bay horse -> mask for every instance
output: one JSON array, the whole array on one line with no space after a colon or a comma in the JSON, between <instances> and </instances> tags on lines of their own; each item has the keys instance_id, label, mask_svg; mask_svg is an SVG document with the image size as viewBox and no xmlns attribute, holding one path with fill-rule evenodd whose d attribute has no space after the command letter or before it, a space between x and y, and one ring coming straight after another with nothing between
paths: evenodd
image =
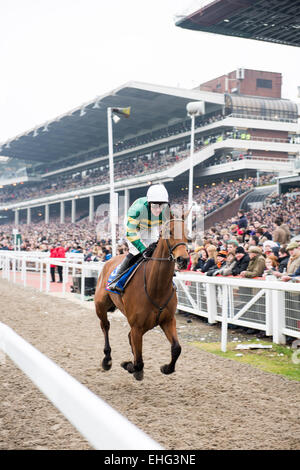
<instances>
[{"instance_id":1,"label":"bay horse","mask_svg":"<svg viewBox=\"0 0 300 470\"><path fill-rule=\"evenodd\" d=\"M174 271L176 262L179 269L186 269L189 259L185 230L184 219L171 216L161 227L160 236L152 257L143 256L143 259L122 295L110 292L105 289L110 274L123 259L124 255L115 256L105 263L98 280L94 299L96 311L105 340L104 351L104 358L101 365L104 370L109 370L112 364L111 351L109 340L109 333L110 323L107 316L107 311L113 311L117 308L125 315L131 328L128 336L133 356L133 361L122 362L121 366L134 376L136 380L142 380L144 364L142 354L142 339L144 334L159 324L171 344L171 362L160 367L163 374L170 374L174 372L176 362L181 352L181 348L177 336L175 315L177 304L177 297L173 282Z\"/></svg>"}]
</instances>

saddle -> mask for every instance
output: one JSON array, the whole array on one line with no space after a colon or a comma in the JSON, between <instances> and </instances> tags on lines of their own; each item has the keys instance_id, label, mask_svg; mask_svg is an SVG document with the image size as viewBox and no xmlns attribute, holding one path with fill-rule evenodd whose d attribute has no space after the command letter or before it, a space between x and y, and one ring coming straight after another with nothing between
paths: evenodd
<instances>
[{"instance_id":1,"label":"saddle","mask_svg":"<svg viewBox=\"0 0 300 470\"><path fill-rule=\"evenodd\" d=\"M144 259L152 256L155 249L157 245L157 242L151 244L143 253L139 253L133 257L130 261L129 267L127 269L123 274L118 281L116 285L122 292L110 289L110 284L118 277L118 273L119 265L112 271L110 275L106 284L105 290L109 292L115 293L121 295L134 275L140 264L146 260Z\"/></svg>"}]
</instances>

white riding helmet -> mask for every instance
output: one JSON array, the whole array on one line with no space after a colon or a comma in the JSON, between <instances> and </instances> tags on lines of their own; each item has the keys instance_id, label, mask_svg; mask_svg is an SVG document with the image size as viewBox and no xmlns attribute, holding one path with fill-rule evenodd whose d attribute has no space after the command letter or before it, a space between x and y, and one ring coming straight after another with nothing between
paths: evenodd
<instances>
[{"instance_id":1,"label":"white riding helmet","mask_svg":"<svg viewBox=\"0 0 300 470\"><path fill-rule=\"evenodd\" d=\"M147 200L149 204L151 202L156 203L162 202L166 203L169 203L169 196L167 191L164 185L160 184L157 184L150 186L147 192Z\"/></svg>"}]
</instances>

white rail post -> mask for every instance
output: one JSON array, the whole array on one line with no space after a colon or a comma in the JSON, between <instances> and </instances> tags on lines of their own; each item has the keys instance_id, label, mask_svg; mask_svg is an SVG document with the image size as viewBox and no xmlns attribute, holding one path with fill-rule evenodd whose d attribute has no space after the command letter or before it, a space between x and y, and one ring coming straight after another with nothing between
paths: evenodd
<instances>
[{"instance_id":1,"label":"white rail post","mask_svg":"<svg viewBox=\"0 0 300 470\"><path fill-rule=\"evenodd\" d=\"M66 264L63 264L63 287L62 285L63 290L63 294L64 296L66 292L67 272L67 268L66 270L67 265L67 261Z\"/></svg>"},{"instance_id":2,"label":"white rail post","mask_svg":"<svg viewBox=\"0 0 300 470\"><path fill-rule=\"evenodd\" d=\"M221 340L221 348L222 352L226 352L227 350L227 346L228 326L228 288L227 284L222 286L223 293L222 314L222 319Z\"/></svg>"},{"instance_id":3,"label":"white rail post","mask_svg":"<svg viewBox=\"0 0 300 470\"><path fill-rule=\"evenodd\" d=\"M22 275L23 285L26 286L26 260L25 255L22 261Z\"/></svg>"},{"instance_id":4,"label":"white rail post","mask_svg":"<svg viewBox=\"0 0 300 470\"><path fill-rule=\"evenodd\" d=\"M2 278L5 278L5 274L6 260L4 257L1 257L1 261L2 273Z\"/></svg>"},{"instance_id":5,"label":"white rail post","mask_svg":"<svg viewBox=\"0 0 300 470\"><path fill-rule=\"evenodd\" d=\"M13 282L16 283L16 258L14 257L12 262L13 276Z\"/></svg>"},{"instance_id":6,"label":"white rail post","mask_svg":"<svg viewBox=\"0 0 300 470\"><path fill-rule=\"evenodd\" d=\"M7 277L7 256L5 256L3 260L3 278L6 279Z\"/></svg>"},{"instance_id":7,"label":"white rail post","mask_svg":"<svg viewBox=\"0 0 300 470\"><path fill-rule=\"evenodd\" d=\"M46 288L45 290L47 294L50 290L50 258L45 260L46 266Z\"/></svg>"},{"instance_id":8,"label":"white rail post","mask_svg":"<svg viewBox=\"0 0 300 470\"><path fill-rule=\"evenodd\" d=\"M85 285L85 269L84 265L82 265L82 269L81 284L81 299L82 303L84 301Z\"/></svg>"},{"instance_id":9,"label":"white rail post","mask_svg":"<svg viewBox=\"0 0 300 470\"><path fill-rule=\"evenodd\" d=\"M217 309L216 290L216 286L213 284L207 284L206 287L207 301L208 319L208 323L211 324L215 324L216 322Z\"/></svg>"},{"instance_id":10,"label":"white rail post","mask_svg":"<svg viewBox=\"0 0 300 470\"><path fill-rule=\"evenodd\" d=\"M8 260L7 256L7 254L4 261L4 269L3 267L4 271L4 278L7 279L7 258Z\"/></svg>"},{"instance_id":11,"label":"white rail post","mask_svg":"<svg viewBox=\"0 0 300 470\"><path fill-rule=\"evenodd\" d=\"M271 336L273 333L273 318L272 299L272 290L266 289L265 296L265 310L266 326L266 330L265 332L266 336Z\"/></svg>"},{"instance_id":12,"label":"white rail post","mask_svg":"<svg viewBox=\"0 0 300 470\"><path fill-rule=\"evenodd\" d=\"M277 344L285 344L286 340L285 336L282 332L285 326L285 319L284 315L285 311L285 292L281 291L273 290L272 293L272 299L273 309L272 307L273 315L273 342Z\"/></svg>"},{"instance_id":13,"label":"white rail post","mask_svg":"<svg viewBox=\"0 0 300 470\"><path fill-rule=\"evenodd\" d=\"M40 292L42 292L43 288L43 260L41 257L40 262Z\"/></svg>"},{"instance_id":14,"label":"white rail post","mask_svg":"<svg viewBox=\"0 0 300 470\"><path fill-rule=\"evenodd\" d=\"M7 256L6 269L6 276L7 280L10 280L10 260L9 256Z\"/></svg>"}]
</instances>

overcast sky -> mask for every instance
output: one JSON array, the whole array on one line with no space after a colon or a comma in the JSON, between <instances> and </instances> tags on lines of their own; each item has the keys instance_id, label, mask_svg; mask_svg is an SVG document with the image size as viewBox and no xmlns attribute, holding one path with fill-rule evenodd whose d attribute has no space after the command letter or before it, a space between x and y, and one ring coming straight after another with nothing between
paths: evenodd
<instances>
[{"instance_id":1,"label":"overcast sky","mask_svg":"<svg viewBox=\"0 0 300 470\"><path fill-rule=\"evenodd\" d=\"M297 100L297 87L300 83L299 73L300 63L300 48L189 31L175 26L173 15L201 2L186 0L0 0L0 16L1 20L0 37L0 142L12 137L74 108L131 80L157 84L192 88L203 82L241 67L278 72L283 74L283 97Z\"/></svg>"}]
</instances>

